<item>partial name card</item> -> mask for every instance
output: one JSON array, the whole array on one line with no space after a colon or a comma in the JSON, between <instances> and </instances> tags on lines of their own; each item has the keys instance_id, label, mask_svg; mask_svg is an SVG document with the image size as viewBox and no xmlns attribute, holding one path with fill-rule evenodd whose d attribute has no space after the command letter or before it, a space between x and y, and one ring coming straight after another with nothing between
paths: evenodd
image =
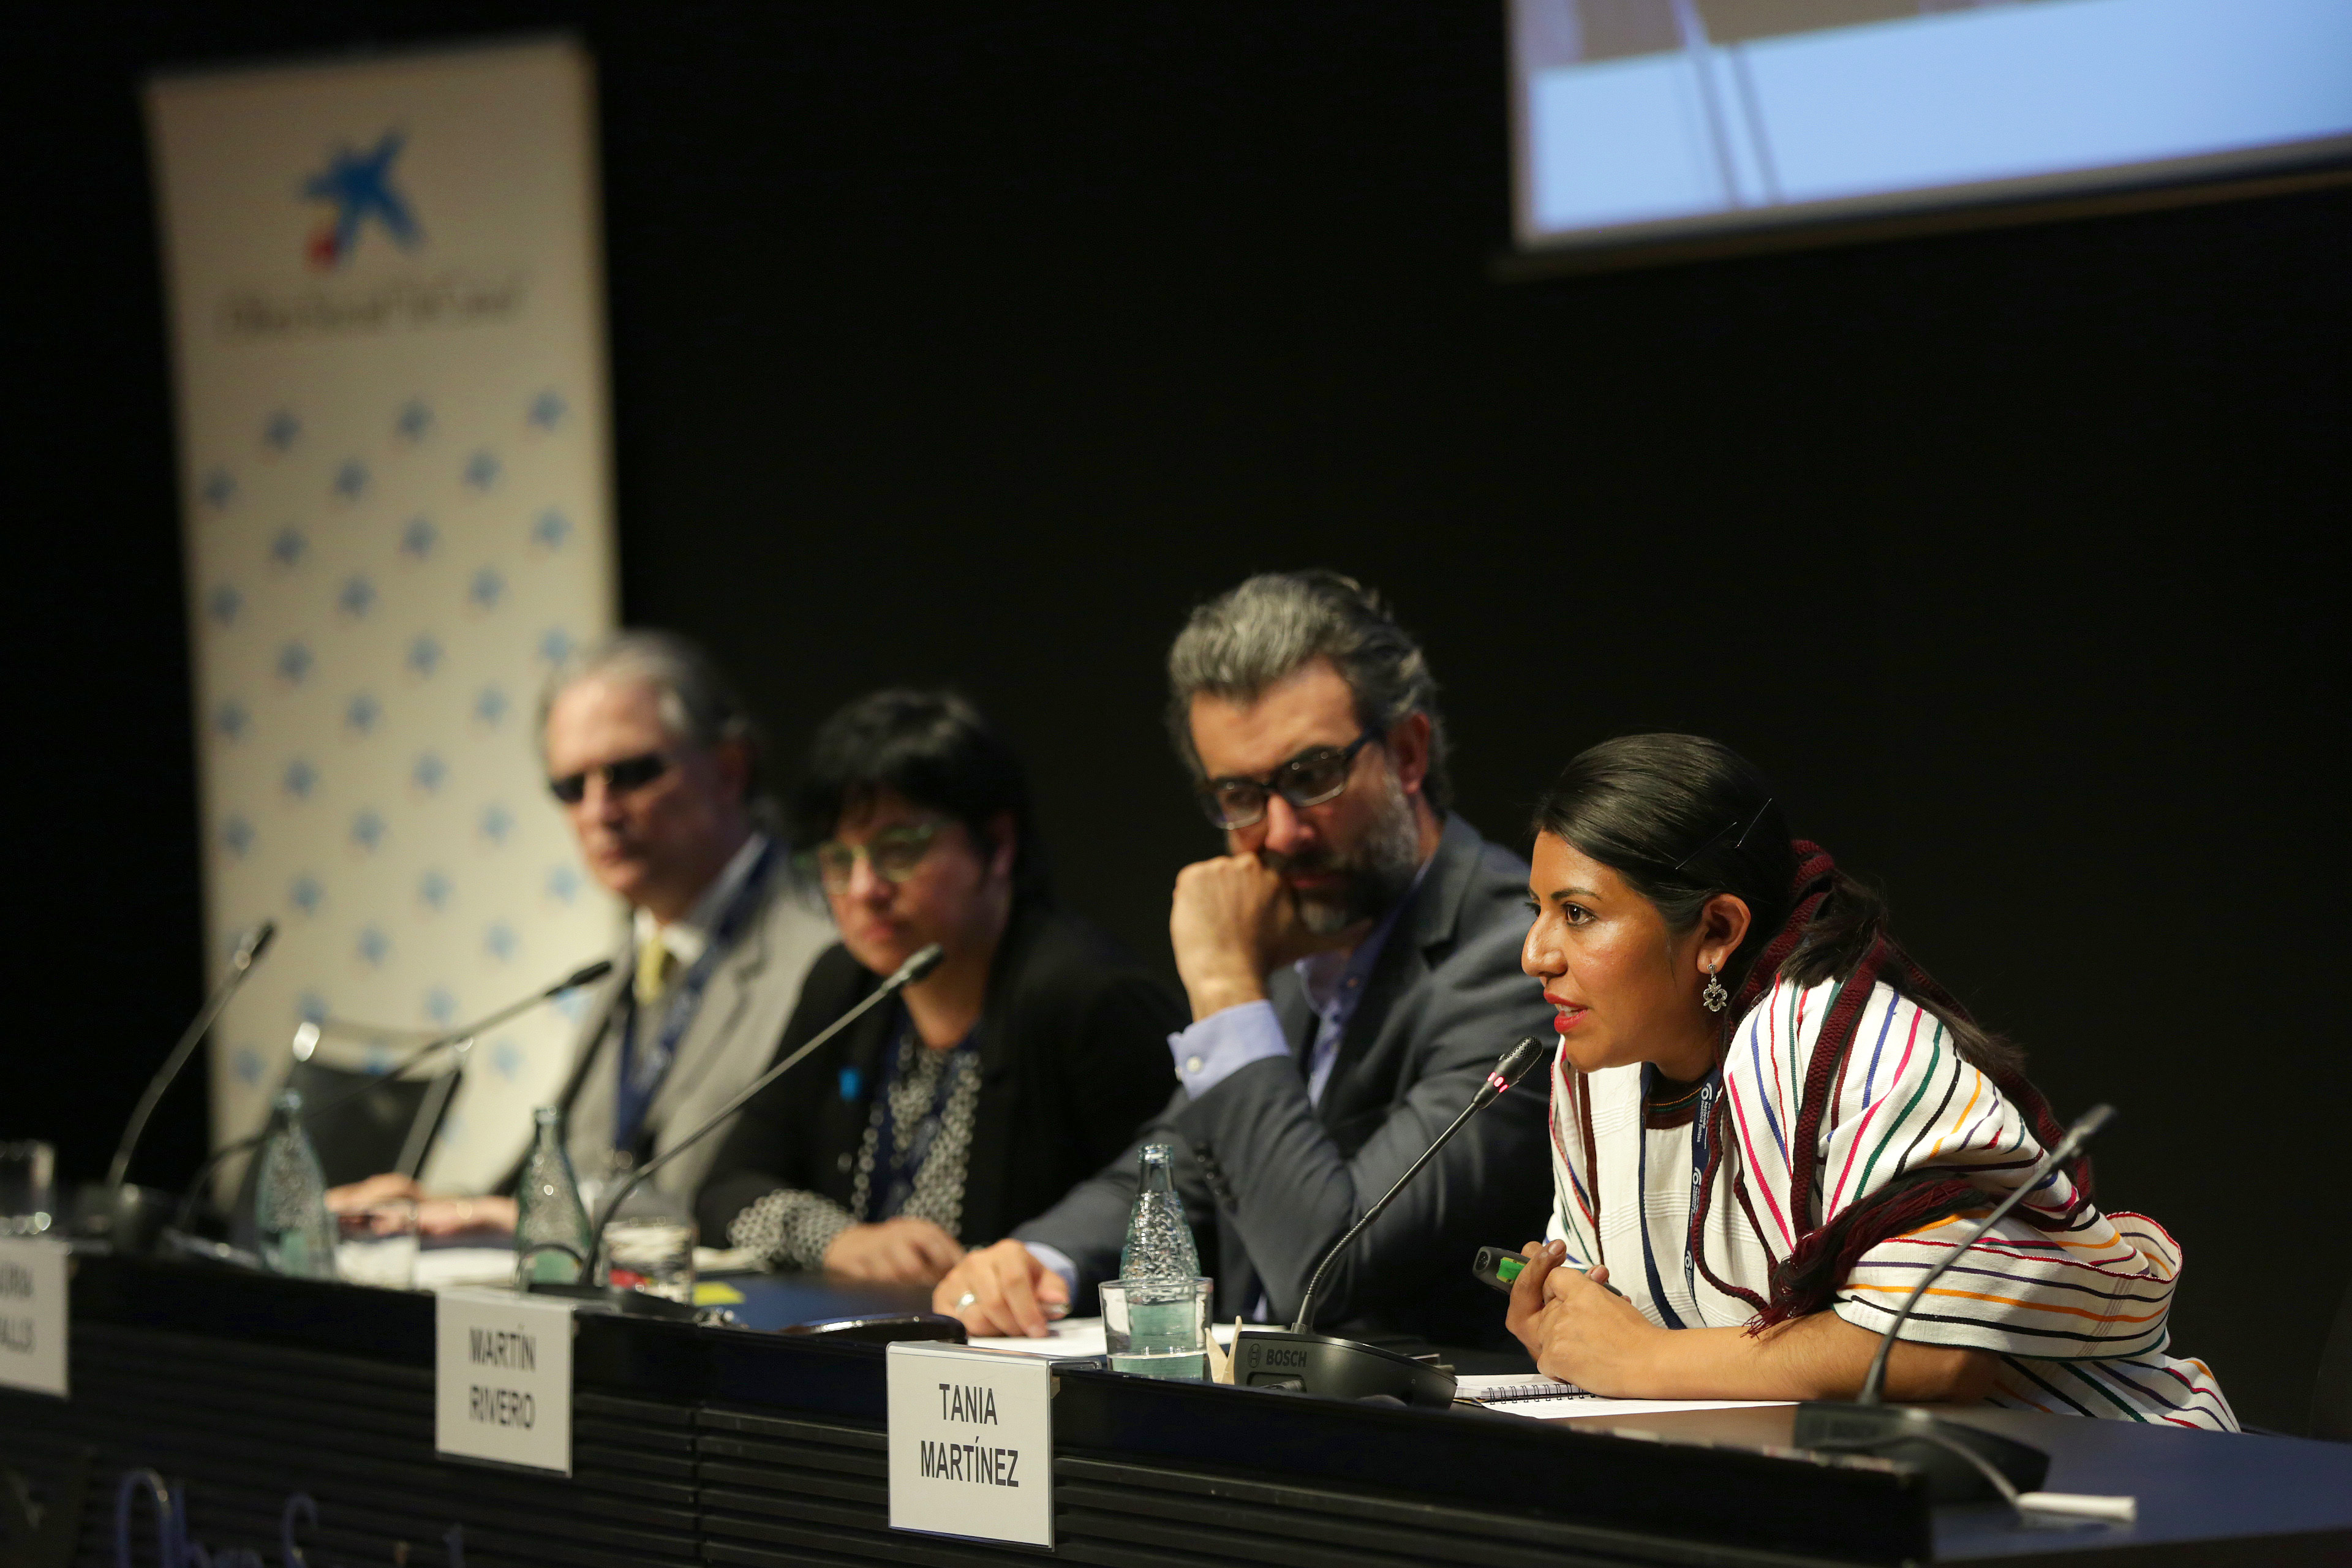
<instances>
[{"instance_id":1,"label":"partial name card","mask_svg":"<svg viewBox=\"0 0 2352 1568\"><path fill-rule=\"evenodd\" d=\"M61 1239L9 1237L0 1239L0 1385L59 1397L68 1397L68 1246Z\"/></svg>"},{"instance_id":2,"label":"partial name card","mask_svg":"<svg viewBox=\"0 0 2352 1568\"><path fill-rule=\"evenodd\" d=\"M436 1449L446 1456L571 1475L573 1315L569 1302L502 1290L452 1290L436 1296Z\"/></svg>"},{"instance_id":3,"label":"partial name card","mask_svg":"<svg viewBox=\"0 0 2352 1568\"><path fill-rule=\"evenodd\" d=\"M1052 1549L1052 1363L1041 1358L924 1342L896 1342L887 1347L890 1525L895 1529Z\"/></svg>"}]
</instances>

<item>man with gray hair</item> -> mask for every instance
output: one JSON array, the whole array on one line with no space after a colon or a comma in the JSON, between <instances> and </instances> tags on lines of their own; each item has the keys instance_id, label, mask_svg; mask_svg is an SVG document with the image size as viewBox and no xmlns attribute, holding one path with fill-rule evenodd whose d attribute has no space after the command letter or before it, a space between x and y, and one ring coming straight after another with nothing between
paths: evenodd
<instances>
[{"instance_id":1,"label":"man with gray hair","mask_svg":"<svg viewBox=\"0 0 2352 1568\"><path fill-rule=\"evenodd\" d=\"M1173 1145L1178 1185L1219 1289L1218 1315L1289 1321L1319 1258L1468 1104L1499 1054L1517 1037L1544 1032L1547 1005L1518 969L1527 865L1451 813L1446 736L1426 658L1374 593L1336 573L1257 575L1194 611L1169 653L1171 734L1228 853L1183 868L1173 890L1170 933L1194 1022L1171 1039L1181 1088L1139 1142ZM1321 1321L1403 1331L1448 1343L1501 1342L1501 1306L1470 1275L1477 1247L1540 1231L1549 1201L1545 1096L1511 1094L1475 1120L1335 1264L1318 1299ZM1047 1317L1114 1276L1139 1178L1135 1149L1002 1242L969 1255L934 1290L934 1303L978 1332L1044 1334Z\"/></svg>"},{"instance_id":2,"label":"man with gray hair","mask_svg":"<svg viewBox=\"0 0 2352 1568\"><path fill-rule=\"evenodd\" d=\"M760 740L748 713L716 663L690 641L665 632L623 630L576 654L548 682L540 710L541 746L550 790L572 828L590 875L630 908L631 933L609 980L593 995L572 1070L562 1094L568 1151L584 1179L665 1151L671 1136L689 1131L765 1068L814 958L835 940L830 923L795 885L784 847L771 831L759 780ZM513 1198L500 1192L488 1196L425 1199L419 1226L432 1232L513 1226ZM664 1168L656 1184L688 1207L719 1145L708 1140ZM336 1206L357 1206L403 1190L418 1196L404 1178L382 1175L330 1194Z\"/></svg>"}]
</instances>

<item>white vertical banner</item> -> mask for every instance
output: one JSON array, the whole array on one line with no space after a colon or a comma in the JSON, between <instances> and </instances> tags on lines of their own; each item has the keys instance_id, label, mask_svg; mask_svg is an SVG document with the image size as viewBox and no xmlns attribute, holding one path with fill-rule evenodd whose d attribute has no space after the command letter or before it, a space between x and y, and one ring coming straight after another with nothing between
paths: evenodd
<instances>
[{"instance_id":1,"label":"white vertical banner","mask_svg":"<svg viewBox=\"0 0 2352 1568\"><path fill-rule=\"evenodd\" d=\"M215 1142L259 1126L301 1018L326 1015L423 1032L476 1016L612 948L616 909L587 878L541 776L533 730L538 689L555 659L611 627L615 602L592 65L575 44L551 41L153 79L147 91L173 326L210 953L224 957L247 923L274 917L278 941L213 1035L211 1089ZM552 1097L568 1068L573 1021L551 1006L479 1040L425 1178L461 1189L492 1180L529 1139L529 1106ZM380 1068L398 1047L330 1041L321 1060Z\"/></svg>"}]
</instances>

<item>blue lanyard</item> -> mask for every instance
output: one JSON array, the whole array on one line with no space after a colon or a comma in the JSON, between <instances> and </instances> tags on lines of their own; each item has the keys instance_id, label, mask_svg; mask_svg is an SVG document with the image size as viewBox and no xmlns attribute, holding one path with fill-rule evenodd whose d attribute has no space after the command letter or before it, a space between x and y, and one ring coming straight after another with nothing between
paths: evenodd
<instances>
[{"instance_id":1,"label":"blue lanyard","mask_svg":"<svg viewBox=\"0 0 2352 1568\"><path fill-rule=\"evenodd\" d=\"M760 903L765 873L776 852L773 840L765 844L724 908L704 951L662 1004L659 1030L651 1049L640 1056L637 1040L639 1014L633 982L625 988L613 1141L615 1150L634 1151L650 1104L676 1059L677 1048L698 1010L701 996L716 969Z\"/></svg>"},{"instance_id":2,"label":"blue lanyard","mask_svg":"<svg viewBox=\"0 0 2352 1568\"><path fill-rule=\"evenodd\" d=\"M1686 1326L1665 1297L1653 1250L1646 1203L1649 1194L1646 1176L1648 1099L1656 1076L1654 1066L1644 1062L1642 1075L1643 1102L1637 1123L1639 1154L1637 1167L1639 1217L1647 1289L1665 1328L1679 1329ZM1720 1068L1711 1072L1701 1087L1692 1126L1691 1169L1688 1214L1695 1216L1707 1160L1712 1108L1720 1088ZM1683 1260L1686 1296L1696 1304L1696 1237L1686 1238Z\"/></svg>"}]
</instances>

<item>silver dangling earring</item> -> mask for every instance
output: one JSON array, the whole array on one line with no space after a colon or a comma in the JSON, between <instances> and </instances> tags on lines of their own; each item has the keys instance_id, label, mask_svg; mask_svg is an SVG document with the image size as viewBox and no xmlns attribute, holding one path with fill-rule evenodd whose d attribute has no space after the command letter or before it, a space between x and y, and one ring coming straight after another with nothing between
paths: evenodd
<instances>
[{"instance_id":1,"label":"silver dangling earring","mask_svg":"<svg viewBox=\"0 0 2352 1568\"><path fill-rule=\"evenodd\" d=\"M1704 1006L1711 1013L1721 1013L1728 1005L1728 994L1717 976L1718 964L1710 967L1708 981L1702 994L1701 999Z\"/></svg>"}]
</instances>

